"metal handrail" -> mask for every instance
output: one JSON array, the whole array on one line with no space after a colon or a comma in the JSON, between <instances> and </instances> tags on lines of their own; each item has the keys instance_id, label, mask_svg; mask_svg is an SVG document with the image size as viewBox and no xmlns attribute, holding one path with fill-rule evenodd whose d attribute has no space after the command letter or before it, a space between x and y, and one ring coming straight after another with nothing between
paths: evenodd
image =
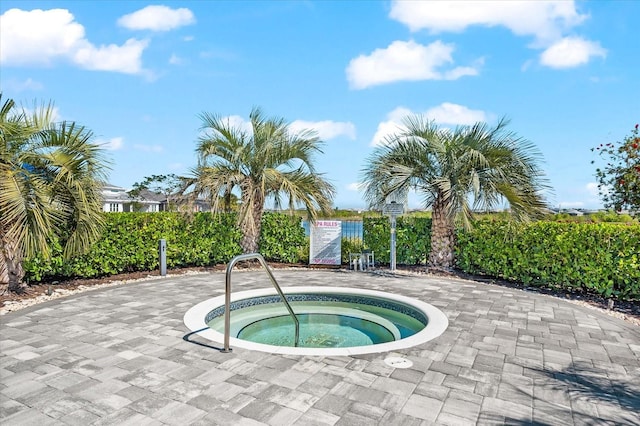
<instances>
[{"instance_id":1,"label":"metal handrail","mask_svg":"<svg viewBox=\"0 0 640 426\"><path fill-rule=\"evenodd\" d=\"M235 256L229 263L226 269L225 292L225 312L224 325L225 329L224 338L224 347L222 352L232 352L229 346L230 332L230 309L231 287L231 272L236 263L240 261L255 259L259 261L266 271L273 285L280 296L295 324L295 340L294 345L297 347L299 343L299 322L295 314L281 289L269 268L263 256L258 253L251 253Z\"/></svg>"}]
</instances>

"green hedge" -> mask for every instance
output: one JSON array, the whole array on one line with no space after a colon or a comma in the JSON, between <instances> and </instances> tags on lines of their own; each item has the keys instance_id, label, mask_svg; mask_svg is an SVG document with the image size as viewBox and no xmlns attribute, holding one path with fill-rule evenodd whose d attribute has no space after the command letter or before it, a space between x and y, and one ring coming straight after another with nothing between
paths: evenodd
<instances>
[{"instance_id":1,"label":"green hedge","mask_svg":"<svg viewBox=\"0 0 640 426\"><path fill-rule=\"evenodd\" d=\"M59 279L100 277L126 272L155 270L159 267L158 250L158 240L165 239L167 243L167 268L198 266L211 266L226 262L242 252L240 245L241 234L235 223L237 217L233 214L221 214L199 213L189 218L174 212L154 213L106 213L107 222L103 235L86 254L64 261L59 244L53 243L53 256L48 260L37 257L24 261L25 279L30 282ZM263 217L262 236L260 242L261 252L268 261L295 262L299 259L300 247L305 241L304 231L299 218L267 212Z\"/></svg>"},{"instance_id":2,"label":"green hedge","mask_svg":"<svg viewBox=\"0 0 640 426\"><path fill-rule=\"evenodd\" d=\"M466 272L500 277L529 285L586 289L603 295L631 299L640 299L640 228L639 224L537 222L529 224L485 220L477 222L471 231L459 231L456 252L457 267ZM158 213L121 213L107 214L107 224L102 238L84 255L64 262L59 244L53 243L53 256L48 260L37 257L24 261L26 279L31 282L48 281L59 279L98 277L126 272L154 270L158 268L158 239L167 240L167 266L171 268L223 264L242 252L240 246L241 233L235 224L235 214L221 214L199 213L189 219L177 213L163 212ZM292 263L308 263L309 239L305 237L300 218L276 213L264 213L259 249L268 261ZM397 264L426 264L430 245L431 219L415 217L398 217L397 222ZM390 226L388 218L365 217L363 223L364 241L342 239L342 262L346 265L349 252L360 252L365 248L374 251L376 263L389 264Z\"/></svg>"},{"instance_id":3,"label":"green hedge","mask_svg":"<svg viewBox=\"0 0 640 426\"><path fill-rule=\"evenodd\" d=\"M259 241L260 252L267 260L288 263L297 263L301 261L301 247L308 244L302 222L300 217L266 212L263 217L260 243Z\"/></svg>"},{"instance_id":4,"label":"green hedge","mask_svg":"<svg viewBox=\"0 0 640 426\"><path fill-rule=\"evenodd\" d=\"M426 264L430 248L431 218L401 216L396 219L396 263L407 265ZM364 217L363 222L363 230L364 246L374 252L376 263L390 264L390 222L388 217Z\"/></svg>"},{"instance_id":5,"label":"green hedge","mask_svg":"<svg viewBox=\"0 0 640 426\"><path fill-rule=\"evenodd\" d=\"M614 296L622 298L640 298L640 224L538 222L525 224L496 221L482 221L475 224L472 230L458 233L458 240L456 258L458 267L466 272L490 275L524 283L528 285L586 289L607 297Z\"/></svg>"}]
</instances>

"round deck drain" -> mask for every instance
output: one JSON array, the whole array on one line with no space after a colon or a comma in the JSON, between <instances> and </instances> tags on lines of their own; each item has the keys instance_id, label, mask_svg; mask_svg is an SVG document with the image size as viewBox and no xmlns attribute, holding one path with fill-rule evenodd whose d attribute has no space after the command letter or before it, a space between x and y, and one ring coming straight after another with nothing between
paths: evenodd
<instances>
[{"instance_id":1,"label":"round deck drain","mask_svg":"<svg viewBox=\"0 0 640 426\"><path fill-rule=\"evenodd\" d=\"M412 367L413 363L408 359L400 357L389 357L384 360L384 361L387 365L392 367L395 368L408 368Z\"/></svg>"}]
</instances>

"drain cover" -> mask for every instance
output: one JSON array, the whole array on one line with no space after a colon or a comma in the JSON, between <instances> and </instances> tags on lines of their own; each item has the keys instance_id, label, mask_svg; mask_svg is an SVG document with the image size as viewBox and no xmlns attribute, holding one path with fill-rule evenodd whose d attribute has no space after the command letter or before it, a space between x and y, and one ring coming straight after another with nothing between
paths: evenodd
<instances>
[{"instance_id":1,"label":"drain cover","mask_svg":"<svg viewBox=\"0 0 640 426\"><path fill-rule=\"evenodd\" d=\"M389 357L384 360L386 364L394 368L409 368L414 364L410 360L405 358L399 357Z\"/></svg>"}]
</instances>

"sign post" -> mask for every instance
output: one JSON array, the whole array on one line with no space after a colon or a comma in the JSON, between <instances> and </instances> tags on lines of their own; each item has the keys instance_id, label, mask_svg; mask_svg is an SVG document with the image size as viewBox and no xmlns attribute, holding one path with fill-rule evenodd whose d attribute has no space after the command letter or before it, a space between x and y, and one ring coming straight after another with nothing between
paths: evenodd
<instances>
[{"instance_id":1,"label":"sign post","mask_svg":"<svg viewBox=\"0 0 640 426\"><path fill-rule=\"evenodd\" d=\"M396 271L396 216L391 214L390 219L390 231L391 235L390 250L390 267L391 271Z\"/></svg>"},{"instance_id":2,"label":"sign post","mask_svg":"<svg viewBox=\"0 0 640 426\"><path fill-rule=\"evenodd\" d=\"M391 235L390 248L390 267L391 271L396 271L396 217L404 213L404 205L393 201L384 205L383 212L384 214L390 216L390 231Z\"/></svg>"}]
</instances>

